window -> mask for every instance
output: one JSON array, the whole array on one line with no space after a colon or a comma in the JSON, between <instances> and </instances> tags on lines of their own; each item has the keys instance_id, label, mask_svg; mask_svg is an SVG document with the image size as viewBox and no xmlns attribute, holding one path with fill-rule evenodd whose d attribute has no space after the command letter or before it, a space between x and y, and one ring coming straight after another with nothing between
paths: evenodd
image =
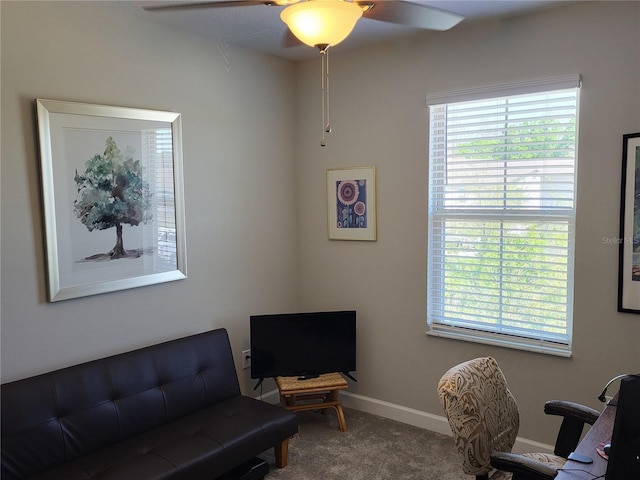
<instances>
[{"instance_id":1,"label":"window","mask_svg":"<svg viewBox=\"0 0 640 480\"><path fill-rule=\"evenodd\" d=\"M427 333L437 335L567 356L571 355L576 161L579 75L532 82L428 97L430 116L427 296Z\"/></svg>"},{"instance_id":2,"label":"window","mask_svg":"<svg viewBox=\"0 0 640 480\"><path fill-rule=\"evenodd\" d=\"M153 228L153 236L157 254L152 257L156 265L156 269L164 266L169 269L175 269L177 262L177 249L174 181L172 132L171 128L156 128L142 131L142 160L147 172L151 172L149 176L149 187L152 194Z\"/></svg>"}]
</instances>

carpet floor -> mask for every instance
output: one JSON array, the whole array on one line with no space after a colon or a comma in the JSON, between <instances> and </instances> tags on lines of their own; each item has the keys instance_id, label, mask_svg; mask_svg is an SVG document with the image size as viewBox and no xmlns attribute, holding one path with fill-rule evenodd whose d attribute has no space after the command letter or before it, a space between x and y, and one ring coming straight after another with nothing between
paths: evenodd
<instances>
[{"instance_id":1,"label":"carpet floor","mask_svg":"<svg viewBox=\"0 0 640 480\"><path fill-rule=\"evenodd\" d=\"M276 468L272 449L259 456L269 463L270 472L264 480L468 480L474 478L463 474L462 465L451 437L353 409L344 409L348 431L343 433L339 431L335 413L331 410L325 415L315 412L298 412L299 432L289 441L289 465L283 469Z\"/></svg>"}]
</instances>

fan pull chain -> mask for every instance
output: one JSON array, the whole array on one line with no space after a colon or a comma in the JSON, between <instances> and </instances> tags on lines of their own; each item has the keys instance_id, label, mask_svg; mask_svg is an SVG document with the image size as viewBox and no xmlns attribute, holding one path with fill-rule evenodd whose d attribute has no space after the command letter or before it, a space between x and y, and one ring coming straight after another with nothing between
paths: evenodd
<instances>
[{"instance_id":1,"label":"fan pull chain","mask_svg":"<svg viewBox=\"0 0 640 480\"><path fill-rule=\"evenodd\" d=\"M327 133L331 133L330 118L330 94L329 81L330 77L329 72L329 52L328 48L325 52L326 62L325 60L326 86L326 90L325 94L327 115L326 119L325 132Z\"/></svg>"},{"instance_id":2,"label":"fan pull chain","mask_svg":"<svg viewBox=\"0 0 640 480\"><path fill-rule=\"evenodd\" d=\"M329 77L329 59L328 46L320 48L321 60L321 77L322 93L322 135L321 146L326 147L325 133L331 133L331 128L329 118L330 114Z\"/></svg>"}]
</instances>

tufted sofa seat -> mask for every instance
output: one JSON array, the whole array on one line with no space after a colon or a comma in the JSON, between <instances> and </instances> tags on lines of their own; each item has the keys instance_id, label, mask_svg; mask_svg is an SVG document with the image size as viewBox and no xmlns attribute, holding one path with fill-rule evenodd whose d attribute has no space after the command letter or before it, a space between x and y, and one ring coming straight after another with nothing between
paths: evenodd
<instances>
[{"instance_id":1,"label":"tufted sofa seat","mask_svg":"<svg viewBox=\"0 0 640 480\"><path fill-rule=\"evenodd\" d=\"M28 478L36 480L55 479L73 480L216 479L268 449L275 448L277 466L286 467L288 439L297 432L297 421L294 414L274 405L241 395L226 329L217 329L5 384L1 386L2 454L1 479L8 480Z\"/></svg>"}]
</instances>

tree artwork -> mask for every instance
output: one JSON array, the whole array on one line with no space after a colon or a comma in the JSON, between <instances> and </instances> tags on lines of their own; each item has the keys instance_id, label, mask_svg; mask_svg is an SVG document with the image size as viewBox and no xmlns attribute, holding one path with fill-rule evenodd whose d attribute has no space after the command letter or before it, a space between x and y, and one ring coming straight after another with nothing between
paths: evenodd
<instances>
[{"instance_id":1,"label":"tree artwork","mask_svg":"<svg viewBox=\"0 0 640 480\"><path fill-rule=\"evenodd\" d=\"M144 249L125 250L123 239L123 224L137 226L141 223L146 224L151 218L149 185L143 180L141 163L133 158L134 151L132 147L126 147L122 153L113 138L107 137L104 155L97 154L86 162L84 174L79 175L76 169L74 180L77 187L77 197L74 203L74 212L89 232L114 228L116 232L116 243L109 253L99 253L85 258L85 260L104 260L126 258L138 258L143 254Z\"/></svg>"}]
</instances>

